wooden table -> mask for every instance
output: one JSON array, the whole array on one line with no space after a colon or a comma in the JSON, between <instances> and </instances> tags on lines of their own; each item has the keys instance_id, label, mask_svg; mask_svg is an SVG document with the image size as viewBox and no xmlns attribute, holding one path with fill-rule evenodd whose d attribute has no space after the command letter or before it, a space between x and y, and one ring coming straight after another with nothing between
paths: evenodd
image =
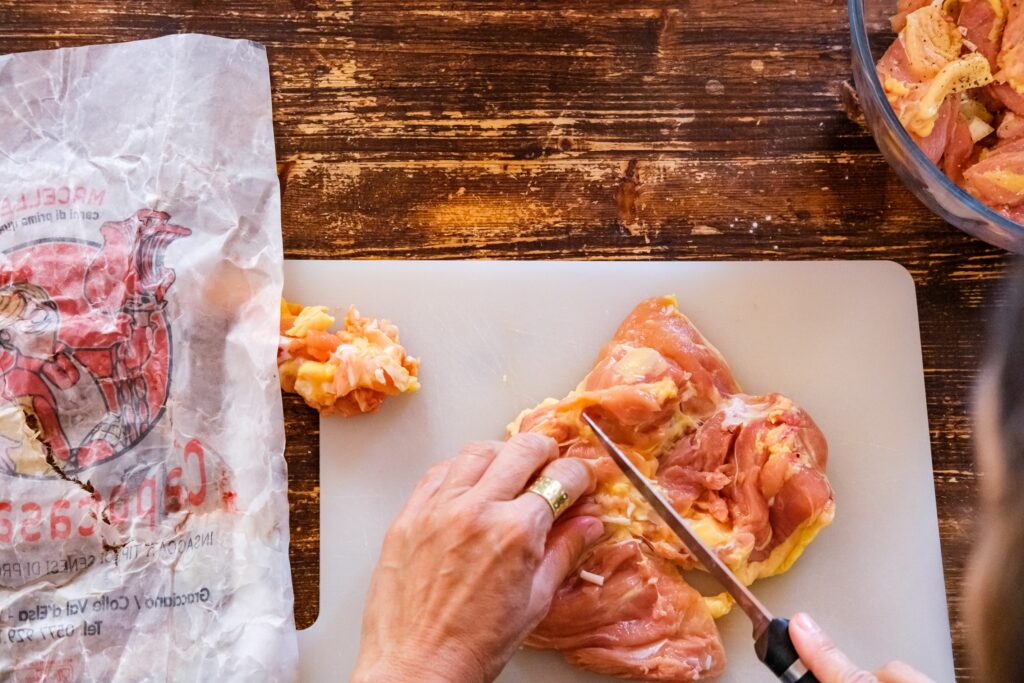
<instances>
[{"instance_id":1,"label":"wooden table","mask_svg":"<svg viewBox=\"0 0 1024 683\"><path fill-rule=\"evenodd\" d=\"M848 120L841 95L851 59L845 4L837 0L673 0L246 0L230 1L0 0L0 53L139 39L177 32L201 32L249 38L269 46L287 254L291 258L893 259L911 270L918 290L940 527L959 681L973 680L967 666L960 610L962 571L969 548L976 486L968 403L987 323L996 310L993 289L1008 261L1006 254L962 234L930 214L905 190L864 131ZM296 400L286 399L297 623L302 627L315 620L317 607L318 509L317 419Z\"/></svg>"}]
</instances>

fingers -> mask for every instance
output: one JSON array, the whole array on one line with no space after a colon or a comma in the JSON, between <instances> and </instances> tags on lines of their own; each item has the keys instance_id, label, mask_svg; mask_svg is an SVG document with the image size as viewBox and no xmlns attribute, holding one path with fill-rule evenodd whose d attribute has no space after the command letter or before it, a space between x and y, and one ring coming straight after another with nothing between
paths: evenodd
<instances>
[{"instance_id":1,"label":"fingers","mask_svg":"<svg viewBox=\"0 0 1024 683\"><path fill-rule=\"evenodd\" d=\"M880 683L935 683L932 679L922 674L903 662L896 661L886 664L874 673Z\"/></svg>"},{"instance_id":2,"label":"fingers","mask_svg":"<svg viewBox=\"0 0 1024 683\"><path fill-rule=\"evenodd\" d=\"M832 641L807 614L796 614L790 623L790 635L801 659L822 683L934 683L931 679L902 662L891 662L882 667L873 675L853 664L835 645Z\"/></svg>"},{"instance_id":3,"label":"fingers","mask_svg":"<svg viewBox=\"0 0 1024 683\"><path fill-rule=\"evenodd\" d=\"M503 446L482 475L478 483L474 488L487 498L501 500L511 500L519 495L540 468L558 456L558 448L556 442L548 437L531 433L521 433L512 436Z\"/></svg>"},{"instance_id":4,"label":"fingers","mask_svg":"<svg viewBox=\"0 0 1024 683\"><path fill-rule=\"evenodd\" d=\"M414 488L400 514L421 509L438 490L448 473L454 461L450 459L436 463L419 479Z\"/></svg>"},{"instance_id":5,"label":"fingers","mask_svg":"<svg viewBox=\"0 0 1024 683\"><path fill-rule=\"evenodd\" d=\"M574 458L561 458L551 462L545 466L541 474L560 483L568 498L566 507L571 507L581 496L593 489L595 477L592 467L584 461ZM540 520L545 534L549 531L554 521L554 516L549 502L543 497L533 492L525 491L519 495L515 502L516 506L522 509L524 515Z\"/></svg>"},{"instance_id":6,"label":"fingers","mask_svg":"<svg viewBox=\"0 0 1024 683\"><path fill-rule=\"evenodd\" d=\"M540 619L546 614L556 591L566 577L577 565L584 552L603 535L604 529L602 522L597 517L581 516L565 520L555 525L548 537L546 548L542 561L534 577L531 599L531 611Z\"/></svg>"},{"instance_id":7,"label":"fingers","mask_svg":"<svg viewBox=\"0 0 1024 683\"><path fill-rule=\"evenodd\" d=\"M454 459L442 486L445 490L457 495L476 484L490 465L504 444L498 441L480 441L467 444Z\"/></svg>"},{"instance_id":8,"label":"fingers","mask_svg":"<svg viewBox=\"0 0 1024 683\"><path fill-rule=\"evenodd\" d=\"M878 683L878 678L856 666L839 650L828 636L807 614L799 613L791 620L789 630L791 638L801 659L822 683Z\"/></svg>"}]
</instances>

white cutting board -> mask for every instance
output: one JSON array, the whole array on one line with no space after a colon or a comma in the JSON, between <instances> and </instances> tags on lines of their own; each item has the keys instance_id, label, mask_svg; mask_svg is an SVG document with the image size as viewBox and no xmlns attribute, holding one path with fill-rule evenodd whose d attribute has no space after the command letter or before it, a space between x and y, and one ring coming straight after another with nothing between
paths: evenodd
<instances>
[{"instance_id":1,"label":"white cutting board","mask_svg":"<svg viewBox=\"0 0 1024 683\"><path fill-rule=\"evenodd\" d=\"M452 455L469 439L499 438L516 413L549 396L561 397L577 384L623 317L644 297L677 293L681 308L724 354L746 392L785 392L811 413L830 441L829 473L837 503L836 518L788 574L754 584L758 595L777 615L809 610L854 660L869 668L896 657L911 662L941 683L955 681L938 534L915 294L910 274L891 262L685 263L289 261L285 265L286 297L299 302L328 305L340 312L354 302L363 314L395 320L407 347L422 359L422 392L390 400L377 414L351 419L321 419L321 592L319 621L300 635L301 680L334 683L351 671L357 654L362 606L384 531L417 478L432 462ZM555 653L522 651L513 660L499 680L506 683L596 682L613 680L572 669ZM721 681L744 683L774 680L754 656L746 618L737 610L719 623L730 664Z\"/></svg>"}]
</instances>

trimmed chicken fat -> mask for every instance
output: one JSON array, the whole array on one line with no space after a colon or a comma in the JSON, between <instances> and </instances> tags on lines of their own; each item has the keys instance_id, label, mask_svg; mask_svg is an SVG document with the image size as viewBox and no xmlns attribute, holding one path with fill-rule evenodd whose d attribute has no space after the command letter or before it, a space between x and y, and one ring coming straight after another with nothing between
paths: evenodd
<instances>
[{"instance_id":1,"label":"trimmed chicken fat","mask_svg":"<svg viewBox=\"0 0 1024 683\"><path fill-rule=\"evenodd\" d=\"M324 414L351 416L376 411L388 396L417 391L421 387L417 377L419 360L408 355L400 342L398 328L388 321L362 317L354 307L348 310L341 330L329 332L335 320L323 306L305 307L282 300L278 362L281 384L284 390L299 394L309 405Z\"/></svg>"}]
</instances>

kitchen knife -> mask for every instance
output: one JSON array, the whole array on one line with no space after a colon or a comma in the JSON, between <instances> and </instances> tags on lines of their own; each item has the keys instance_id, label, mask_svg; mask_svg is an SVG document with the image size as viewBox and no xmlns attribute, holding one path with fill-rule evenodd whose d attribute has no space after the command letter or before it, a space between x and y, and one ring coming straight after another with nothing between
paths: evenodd
<instances>
[{"instance_id":1,"label":"kitchen knife","mask_svg":"<svg viewBox=\"0 0 1024 683\"><path fill-rule=\"evenodd\" d=\"M593 431L605 449L644 498L696 559L732 596L752 622L756 655L783 683L818 683L818 679L807 668L799 658L788 632L789 619L774 617L768 610L705 543L694 533L665 497L636 467L632 462L590 417L585 411L581 417Z\"/></svg>"}]
</instances>

